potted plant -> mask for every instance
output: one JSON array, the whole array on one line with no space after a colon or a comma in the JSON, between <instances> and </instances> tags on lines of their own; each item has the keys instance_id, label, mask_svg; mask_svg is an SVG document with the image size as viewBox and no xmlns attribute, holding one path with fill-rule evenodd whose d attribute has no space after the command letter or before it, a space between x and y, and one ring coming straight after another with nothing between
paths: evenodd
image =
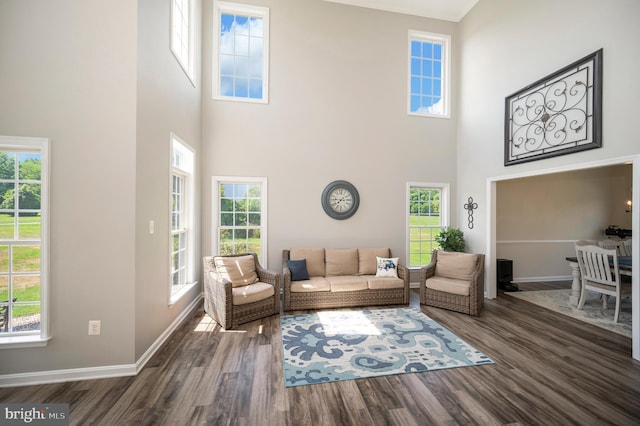
<instances>
[{"instance_id":1,"label":"potted plant","mask_svg":"<svg viewBox=\"0 0 640 426\"><path fill-rule=\"evenodd\" d=\"M458 252L463 252L464 250L465 244L462 231L456 228L446 227L440 233L435 236L435 240L438 244L440 248L445 251Z\"/></svg>"}]
</instances>

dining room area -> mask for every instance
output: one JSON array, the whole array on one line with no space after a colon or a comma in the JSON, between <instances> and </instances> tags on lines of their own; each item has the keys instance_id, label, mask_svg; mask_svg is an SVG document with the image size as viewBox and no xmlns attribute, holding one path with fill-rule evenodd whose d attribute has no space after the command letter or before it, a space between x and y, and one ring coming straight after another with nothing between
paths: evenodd
<instances>
[{"instance_id":1,"label":"dining room area","mask_svg":"<svg viewBox=\"0 0 640 426\"><path fill-rule=\"evenodd\" d=\"M499 276L497 297L515 297L628 337L633 338L632 269L632 248L634 241L632 222L633 214L632 194L633 164L627 163L498 181L496 189L496 251L498 260L510 260L512 270L512 285L501 288Z\"/></svg>"}]
</instances>

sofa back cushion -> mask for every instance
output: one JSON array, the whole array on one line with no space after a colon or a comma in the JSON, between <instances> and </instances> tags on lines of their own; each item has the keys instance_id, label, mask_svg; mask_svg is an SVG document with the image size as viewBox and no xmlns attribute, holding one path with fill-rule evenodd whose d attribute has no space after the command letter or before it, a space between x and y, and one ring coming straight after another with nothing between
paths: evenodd
<instances>
[{"instance_id":1,"label":"sofa back cushion","mask_svg":"<svg viewBox=\"0 0 640 426\"><path fill-rule=\"evenodd\" d=\"M474 272L478 258L476 254L466 253L452 252L438 251L435 275L444 277L464 280L469 279L472 273Z\"/></svg>"},{"instance_id":2,"label":"sofa back cushion","mask_svg":"<svg viewBox=\"0 0 640 426\"><path fill-rule=\"evenodd\" d=\"M377 263L376 261L377 257L386 258L390 257L390 248L358 248L358 256L359 266L358 271L359 275L375 275L377 271Z\"/></svg>"},{"instance_id":3,"label":"sofa back cushion","mask_svg":"<svg viewBox=\"0 0 640 426\"><path fill-rule=\"evenodd\" d=\"M223 278L231 282L233 287L238 287L252 284L258 281L253 255L245 255L243 256L231 256L227 257L223 256L218 256L214 257L214 261L217 273Z\"/></svg>"},{"instance_id":4,"label":"sofa back cushion","mask_svg":"<svg viewBox=\"0 0 640 426\"><path fill-rule=\"evenodd\" d=\"M300 248L298 249L291 249L288 257L292 260L306 259L306 264L309 277L318 276L325 277L325 248Z\"/></svg>"},{"instance_id":5,"label":"sofa back cushion","mask_svg":"<svg viewBox=\"0 0 640 426\"><path fill-rule=\"evenodd\" d=\"M358 252L356 248L349 249L325 249L326 271L326 276L333 276L358 275Z\"/></svg>"}]
</instances>

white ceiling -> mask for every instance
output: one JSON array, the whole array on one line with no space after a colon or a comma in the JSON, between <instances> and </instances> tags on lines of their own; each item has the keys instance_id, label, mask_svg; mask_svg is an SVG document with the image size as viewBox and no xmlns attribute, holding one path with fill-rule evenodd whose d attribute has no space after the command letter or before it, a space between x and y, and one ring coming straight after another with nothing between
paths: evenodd
<instances>
[{"instance_id":1,"label":"white ceiling","mask_svg":"<svg viewBox=\"0 0 640 426\"><path fill-rule=\"evenodd\" d=\"M456 22L460 21L479 0L324 0L332 2L393 12L420 16Z\"/></svg>"}]
</instances>

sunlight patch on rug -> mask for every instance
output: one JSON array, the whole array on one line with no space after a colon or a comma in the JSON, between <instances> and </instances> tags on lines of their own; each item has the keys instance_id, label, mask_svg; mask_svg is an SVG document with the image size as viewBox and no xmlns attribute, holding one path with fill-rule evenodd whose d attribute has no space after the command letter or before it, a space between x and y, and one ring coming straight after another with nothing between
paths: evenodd
<instances>
[{"instance_id":1,"label":"sunlight patch on rug","mask_svg":"<svg viewBox=\"0 0 640 426\"><path fill-rule=\"evenodd\" d=\"M571 289L561 289L557 290L543 290L512 292L504 293L510 296L518 298L548 309L597 326L631 338L632 333L631 324L631 299L622 297L618 324L613 322L615 307L615 298L610 299L608 305L608 309L604 309L602 302L598 293L587 291L587 298L584 305L584 309L580 310L569 305Z\"/></svg>"},{"instance_id":2,"label":"sunlight patch on rug","mask_svg":"<svg viewBox=\"0 0 640 426\"><path fill-rule=\"evenodd\" d=\"M282 336L285 387L288 387L405 373L420 372L457 367L493 364L492 360L460 339L448 330L418 310L409 308L396 308L358 311L325 311L311 314L291 315L282 315L280 319Z\"/></svg>"}]
</instances>

